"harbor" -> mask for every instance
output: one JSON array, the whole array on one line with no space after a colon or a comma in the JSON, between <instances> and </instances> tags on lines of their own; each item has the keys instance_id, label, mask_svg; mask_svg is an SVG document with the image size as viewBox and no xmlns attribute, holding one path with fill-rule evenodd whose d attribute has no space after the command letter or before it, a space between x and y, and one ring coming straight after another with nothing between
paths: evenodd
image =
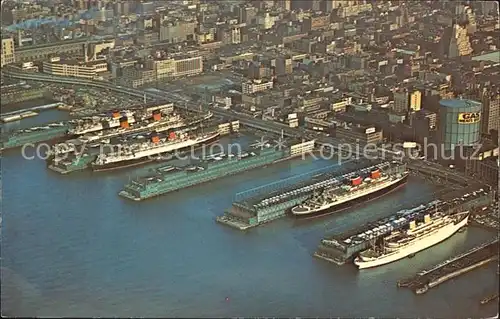
<instances>
[{"instance_id":1,"label":"harbor","mask_svg":"<svg viewBox=\"0 0 500 319\"><path fill-rule=\"evenodd\" d=\"M484 265L490 262L498 260L498 256L499 242L497 237L495 239L482 244L474 248L447 260L428 269L423 270L419 272L413 277L406 279L399 280L396 286L409 288L417 294L421 294L425 293L430 289L439 285L451 279L466 273Z\"/></svg>"},{"instance_id":2,"label":"harbor","mask_svg":"<svg viewBox=\"0 0 500 319\"><path fill-rule=\"evenodd\" d=\"M196 227L209 228L214 219L219 223L243 230L266 224L265 230L281 229L286 233L293 232L297 238L307 237L306 243L324 232L320 222L297 223L292 208L303 205L319 194L334 194L340 198L344 195L344 187L348 186L354 189L361 184L368 193L377 184L373 181L388 182L390 178L384 179L379 177L390 177L407 171L406 165L389 161L380 162L353 158L338 164L335 157L324 167L317 169L313 160L308 164L297 160L315 149L315 140L285 139L283 150L271 147L284 141L268 139L244 149L239 153L209 153L205 158L189 160L185 165L172 164L168 161L155 161L142 169L137 168L132 172L148 171L135 179L129 179L130 170L97 176L88 174L92 165L100 154L99 145L121 143L127 139L131 141L140 135L152 140L152 127L137 126L144 121L134 121L137 113L124 113L134 108L127 108L115 116L115 111L95 115L83 120L93 125L79 125L75 120L59 124L67 124L61 145L69 146L69 150L64 151L68 156L57 164L50 159L47 163L51 171L66 174L76 171L81 173L60 179L49 173L45 178L56 180L60 183L75 180L91 183L95 180L103 181L115 189L115 193L127 199L114 204L114 210L139 217L134 201L141 201L140 216L153 216L159 212L171 220L172 228L168 230L174 234L186 212L180 202L195 201L194 205L205 209L187 213L189 218L196 222ZM181 116L190 120L177 128L183 131L190 127L209 131L216 129L221 136L246 135L246 127L240 127L239 121L229 118L221 119L194 112ZM446 206L442 202L454 194L464 194L468 188L453 189L447 185L436 193L437 200L427 202L429 206L421 205L410 214L401 214L401 217L416 216L424 210L432 211L439 207L444 211ZM481 188L471 188L469 196L456 198L455 204L480 205L484 202ZM384 222L372 223L362 232L381 235L390 229L387 224L396 221L390 219ZM287 177L279 177L272 172L267 176L264 172L291 167L299 164L303 166L300 171ZM239 238L217 226L215 237L220 236L238 242ZM154 126L159 138L169 138L172 129ZM103 116L110 119L116 127L108 127L100 121L90 121L93 116ZM382 206L385 199L380 195L366 198ZM368 209L361 202L349 202L349 208ZM303 249L301 240L302 256L310 256L314 248ZM339 262L342 258L329 256L320 256L329 261ZM155 114L152 109L146 115L148 121L155 120ZM348 219L352 229L360 229L355 221ZM264 233L254 228L247 237ZM335 221L337 216L333 214L323 222ZM165 112L159 117L165 121L171 113ZM411 179L406 188L418 188ZM171 108L177 113L181 114L182 108ZM375 237L367 238L366 248ZM358 239L351 238L351 243L360 244ZM223 216L216 216L230 205ZM324 267L320 261L314 271ZM267 241L259 243L264 247L271 244ZM201 195L209 192L214 199ZM265 178L266 183L260 183L258 177ZM175 250L177 246L168 244L169 249ZM405 223L401 220L397 226L405 227ZM194 236L199 242L208 240ZM402 196L395 191L393 197ZM347 213L337 215L346 218ZM78 126L83 129L76 134ZM250 185L245 178L253 180ZM102 129L93 129L102 124ZM151 103L151 107L162 103ZM294 218L282 218L289 215ZM197 185L196 190L190 188ZM298 248L291 244L292 249ZM174 193L169 196L159 196ZM351 261L355 254L349 257Z\"/></svg>"}]
</instances>

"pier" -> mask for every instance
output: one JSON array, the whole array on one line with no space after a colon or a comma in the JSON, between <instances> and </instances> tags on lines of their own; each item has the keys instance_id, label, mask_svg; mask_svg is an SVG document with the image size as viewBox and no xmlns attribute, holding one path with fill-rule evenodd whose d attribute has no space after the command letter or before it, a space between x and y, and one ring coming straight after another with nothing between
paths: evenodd
<instances>
[{"instance_id":1,"label":"pier","mask_svg":"<svg viewBox=\"0 0 500 319\"><path fill-rule=\"evenodd\" d=\"M498 255L499 243L498 239L494 239L494 240L484 243L464 253L458 255L428 269L421 271L411 278L399 280L396 285L399 287L406 287L412 290L417 294L422 294L428 291L428 289L435 287L451 279L498 259Z\"/></svg>"},{"instance_id":2,"label":"pier","mask_svg":"<svg viewBox=\"0 0 500 319\"><path fill-rule=\"evenodd\" d=\"M341 265L351 262L358 253L369 248L371 243L397 229L406 227L411 219L422 219L425 214L430 212L437 211L452 213L457 212L470 211L472 212L480 210L491 203L492 197L489 192L481 188L479 189L468 188L457 191L451 192L444 190L445 194L440 194L436 200L413 208L399 211L393 215L367 223L343 233L327 236L322 239L313 257L315 257ZM368 232L369 236L365 236Z\"/></svg>"},{"instance_id":3,"label":"pier","mask_svg":"<svg viewBox=\"0 0 500 319\"><path fill-rule=\"evenodd\" d=\"M377 168L382 168L390 166L390 162L384 162L375 164L368 161L363 161L364 166L360 167L360 163L352 161L345 162L340 170L338 165L333 165L265 185L240 193L236 194L232 207L221 216L216 219L219 222L238 229L243 230L263 224L285 216L291 208L302 203L312 196L316 192L322 190L323 188L338 185L343 178L348 178L361 173L370 171Z\"/></svg>"}]
</instances>

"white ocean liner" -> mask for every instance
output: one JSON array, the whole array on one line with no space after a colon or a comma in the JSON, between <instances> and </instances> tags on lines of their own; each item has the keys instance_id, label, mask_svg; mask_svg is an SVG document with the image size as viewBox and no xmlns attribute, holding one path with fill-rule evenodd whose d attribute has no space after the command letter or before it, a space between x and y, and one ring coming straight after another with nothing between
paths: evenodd
<instances>
[{"instance_id":1,"label":"white ocean liner","mask_svg":"<svg viewBox=\"0 0 500 319\"><path fill-rule=\"evenodd\" d=\"M424 220L421 224L417 225L415 221L410 222L408 229L395 231L389 235L382 239L382 244L380 248L371 248L360 253L358 257L354 260L354 264L360 269L375 267L396 261L409 256L432 246L450 237L460 229L466 225L468 221L469 213L464 211L463 213L451 215L439 213L435 216L425 215Z\"/></svg>"},{"instance_id":2,"label":"white ocean liner","mask_svg":"<svg viewBox=\"0 0 500 319\"><path fill-rule=\"evenodd\" d=\"M134 117L135 112L128 110L124 110L119 113L119 116L114 117L109 115L97 116L92 116L94 117L80 119L76 121L76 126L68 131L69 134L77 135L81 135L86 133L98 131L108 128L114 128L120 126L120 118L126 117L128 123L133 123L136 121Z\"/></svg>"},{"instance_id":3,"label":"white ocean liner","mask_svg":"<svg viewBox=\"0 0 500 319\"><path fill-rule=\"evenodd\" d=\"M123 149L107 154L100 154L92 165L95 166L103 166L121 162L138 160L140 159L162 154L185 148L206 142L213 139L217 138L219 134L218 131L206 134L191 137L186 133L181 133L180 135L176 136L174 140L163 139L159 139L157 143L151 141L133 144L126 147L120 147Z\"/></svg>"},{"instance_id":4,"label":"white ocean liner","mask_svg":"<svg viewBox=\"0 0 500 319\"><path fill-rule=\"evenodd\" d=\"M79 137L75 140L71 140L56 144L51 148L51 154L62 154L72 152L76 150L75 143L79 145L83 143L87 144L96 141L105 142L106 139L124 134L128 134L149 129L153 129L157 132L161 132L169 129L183 127L185 124L180 115L174 114L157 121L138 123L134 126L129 128L119 127L107 130L103 130L96 132L91 132Z\"/></svg>"},{"instance_id":5,"label":"white ocean liner","mask_svg":"<svg viewBox=\"0 0 500 319\"><path fill-rule=\"evenodd\" d=\"M335 210L338 208L344 208L345 205L353 201L378 194L404 183L408 175L409 174L405 171L400 173L387 175L381 175L376 178L367 177L358 185L348 185L336 186L329 189L325 189L321 195L314 196L302 204L292 208L292 213L297 217L303 217L311 215L317 215L330 210Z\"/></svg>"}]
</instances>

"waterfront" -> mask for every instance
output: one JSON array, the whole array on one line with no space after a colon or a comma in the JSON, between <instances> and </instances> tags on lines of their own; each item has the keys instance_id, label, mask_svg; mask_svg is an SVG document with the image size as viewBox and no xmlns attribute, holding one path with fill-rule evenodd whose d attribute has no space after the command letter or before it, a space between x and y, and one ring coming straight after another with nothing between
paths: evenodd
<instances>
[{"instance_id":1,"label":"waterfront","mask_svg":"<svg viewBox=\"0 0 500 319\"><path fill-rule=\"evenodd\" d=\"M398 278L404 277L486 240L491 234L472 227L437 246L408 259L376 269L359 272L352 266L339 267L311 257L318 242L328 232L337 232L423 201L431 196L433 188L417 178L412 178L406 187L381 199L334 216L301 223L286 218L244 233L217 224L214 219L230 206L235 193L282 178L331 164L323 161L297 160L249 172L138 203L122 200L116 194L134 170L97 174L88 171L65 177L47 170L43 161L23 161L19 151L11 150L2 160L3 203L2 242L2 267L10 269L2 272L4 314L42 316L243 316L403 316L407 317L422 316L441 317L488 316L496 313L496 305L479 306L478 300L486 290L492 290L496 267L488 266L444 284L423 296L416 296L410 291L397 289L394 284Z\"/></svg>"}]
</instances>

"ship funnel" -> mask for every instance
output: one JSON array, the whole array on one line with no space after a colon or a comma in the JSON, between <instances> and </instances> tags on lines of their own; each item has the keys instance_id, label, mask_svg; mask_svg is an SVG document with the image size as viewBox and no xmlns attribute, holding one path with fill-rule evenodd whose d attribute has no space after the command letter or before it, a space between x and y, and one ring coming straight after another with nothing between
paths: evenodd
<instances>
[{"instance_id":1,"label":"ship funnel","mask_svg":"<svg viewBox=\"0 0 500 319\"><path fill-rule=\"evenodd\" d=\"M123 128L129 128L129 124L128 119L127 117L124 117L120 118L120 126Z\"/></svg>"},{"instance_id":2,"label":"ship funnel","mask_svg":"<svg viewBox=\"0 0 500 319\"><path fill-rule=\"evenodd\" d=\"M426 224L431 222L431 218L430 215L426 214L424 217L424 221Z\"/></svg>"},{"instance_id":3,"label":"ship funnel","mask_svg":"<svg viewBox=\"0 0 500 319\"><path fill-rule=\"evenodd\" d=\"M416 228L416 223L414 220L410 222L409 226L410 230L412 230Z\"/></svg>"},{"instance_id":4,"label":"ship funnel","mask_svg":"<svg viewBox=\"0 0 500 319\"><path fill-rule=\"evenodd\" d=\"M120 116L120 112L116 110L112 112L112 117L115 118L119 118Z\"/></svg>"},{"instance_id":5,"label":"ship funnel","mask_svg":"<svg viewBox=\"0 0 500 319\"><path fill-rule=\"evenodd\" d=\"M153 120L156 121L160 121L161 119L161 112L158 110L154 110L153 113Z\"/></svg>"},{"instance_id":6,"label":"ship funnel","mask_svg":"<svg viewBox=\"0 0 500 319\"><path fill-rule=\"evenodd\" d=\"M359 175L358 177L352 178L351 181L352 185L355 186L360 185L362 181L362 179Z\"/></svg>"},{"instance_id":7,"label":"ship funnel","mask_svg":"<svg viewBox=\"0 0 500 319\"><path fill-rule=\"evenodd\" d=\"M158 143L160 140L158 133L155 131L153 131L150 136L151 142L156 143Z\"/></svg>"},{"instance_id":8,"label":"ship funnel","mask_svg":"<svg viewBox=\"0 0 500 319\"><path fill-rule=\"evenodd\" d=\"M372 171L371 173L371 177L372 179L376 179L380 177L380 170L377 169L377 170Z\"/></svg>"},{"instance_id":9,"label":"ship funnel","mask_svg":"<svg viewBox=\"0 0 500 319\"><path fill-rule=\"evenodd\" d=\"M169 140L175 140L176 136L176 133L174 132L170 132L169 135Z\"/></svg>"}]
</instances>

